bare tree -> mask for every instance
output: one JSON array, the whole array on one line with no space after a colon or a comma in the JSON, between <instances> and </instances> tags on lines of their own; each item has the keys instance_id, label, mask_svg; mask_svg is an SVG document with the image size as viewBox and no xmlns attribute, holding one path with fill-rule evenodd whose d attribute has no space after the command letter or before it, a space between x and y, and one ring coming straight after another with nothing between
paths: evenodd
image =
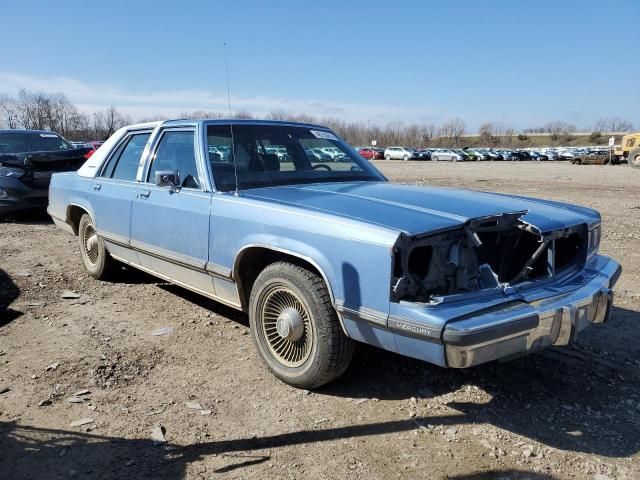
<instances>
[{"instance_id":1,"label":"bare tree","mask_svg":"<svg viewBox=\"0 0 640 480\"><path fill-rule=\"evenodd\" d=\"M130 118L121 114L113 105L104 111L94 113L94 127L96 138L105 139L105 140L112 135L115 131L131 122Z\"/></svg>"},{"instance_id":2,"label":"bare tree","mask_svg":"<svg viewBox=\"0 0 640 480\"><path fill-rule=\"evenodd\" d=\"M492 146L496 143L495 133L495 129L494 124L490 122L487 122L480 125L478 129L478 133L480 137L480 141L483 145L487 145Z\"/></svg>"},{"instance_id":3,"label":"bare tree","mask_svg":"<svg viewBox=\"0 0 640 480\"><path fill-rule=\"evenodd\" d=\"M13 99L6 95L2 95L0 98L0 124L6 127L11 129L19 127L18 106L17 102Z\"/></svg>"},{"instance_id":4,"label":"bare tree","mask_svg":"<svg viewBox=\"0 0 640 480\"><path fill-rule=\"evenodd\" d=\"M238 119L255 119L254 115L250 112L246 110L239 110L235 112L233 112L233 118Z\"/></svg>"},{"instance_id":5,"label":"bare tree","mask_svg":"<svg viewBox=\"0 0 640 480\"><path fill-rule=\"evenodd\" d=\"M633 127L632 123L627 120L623 119L619 117L614 117L612 118L601 118L595 123L594 127L594 131L603 132L626 132L631 131Z\"/></svg>"},{"instance_id":6,"label":"bare tree","mask_svg":"<svg viewBox=\"0 0 640 480\"><path fill-rule=\"evenodd\" d=\"M455 118L442 124L439 130L439 136L442 137L448 141L453 143L454 147L459 145L460 138L465 132L466 127L464 121L459 118Z\"/></svg>"},{"instance_id":7,"label":"bare tree","mask_svg":"<svg viewBox=\"0 0 640 480\"><path fill-rule=\"evenodd\" d=\"M513 143L515 132L514 128L509 126L505 126L504 137L504 142L505 146L509 146L509 147L513 145Z\"/></svg>"}]
</instances>

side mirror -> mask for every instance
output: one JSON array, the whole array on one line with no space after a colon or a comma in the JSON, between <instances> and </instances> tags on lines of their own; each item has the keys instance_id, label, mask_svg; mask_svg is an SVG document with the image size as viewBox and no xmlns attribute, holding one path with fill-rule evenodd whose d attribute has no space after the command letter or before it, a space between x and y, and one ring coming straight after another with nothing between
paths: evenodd
<instances>
[{"instance_id":1,"label":"side mirror","mask_svg":"<svg viewBox=\"0 0 640 480\"><path fill-rule=\"evenodd\" d=\"M179 175L178 171L165 170L167 171L155 171L155 184L158 186L166 186L174 188L178 187L180 184Z\"/></svg>"}]
</instances>

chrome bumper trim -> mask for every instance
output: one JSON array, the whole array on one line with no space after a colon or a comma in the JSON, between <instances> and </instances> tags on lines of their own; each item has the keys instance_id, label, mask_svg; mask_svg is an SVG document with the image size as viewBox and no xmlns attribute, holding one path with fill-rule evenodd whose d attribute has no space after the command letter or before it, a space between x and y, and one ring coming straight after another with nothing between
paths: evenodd
<instances>
[{"instance_id":1,"label":"chrome bumper trim","mask_svg":"<svg viewBox=\"0 0 640 480\"><path fill-rule=\"evenodd\" d=\"M591 324L602 324L608 320L613 300L612 288L620 276L621 268L617 262L610 259L602 269L589 281L573 292L522 305L522 315L505 315L500 322L488 323L480 326L477 317L473 322L461 321L448 324L443 333L448 367L465 368L495 360L530 353L551 346L560 346L567 345L575 341L579 333Z\"/></svg>"}]
</instances>

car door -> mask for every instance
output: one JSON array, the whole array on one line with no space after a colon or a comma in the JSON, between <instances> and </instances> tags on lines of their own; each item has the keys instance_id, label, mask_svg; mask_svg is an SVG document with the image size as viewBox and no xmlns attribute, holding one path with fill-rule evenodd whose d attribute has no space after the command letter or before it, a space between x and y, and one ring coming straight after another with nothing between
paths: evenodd
<instances>
[{"instance_id":1,"label":"car door","mask_svg":"<svg viewBox=\"0 0 640 480\"><path fill-rule=\"evenodd\" d=\"M208 295L214 294L213 283L206 271L209 247L209 218L211 195L204 187L205 172L200 159L200 149L196 148L196 135L194 127L184 128L168 128L159 132L146 169L132 204L131 225L131 244L137 251L143 268ZM159 186L155 184L155 173L162 171L178 171L179 182L175 187Z\"/></svg>"},{"instance_id":2,"label":"car door","mask_svg":"<svg viewBox=\"0 0 640 480\"><path fill-rule=\"evenodd\" d=\"M111 254L124 260L137 263L137 258L135 254L130 248L130 221L132 201L136 193L136 176L139 165L150 136L151 131L132 131L125 135L108 158L100 172L95 178L88 196L93 209L93 217L98 233L107 243L107 247Z\"/></svg>"}]
</instances>

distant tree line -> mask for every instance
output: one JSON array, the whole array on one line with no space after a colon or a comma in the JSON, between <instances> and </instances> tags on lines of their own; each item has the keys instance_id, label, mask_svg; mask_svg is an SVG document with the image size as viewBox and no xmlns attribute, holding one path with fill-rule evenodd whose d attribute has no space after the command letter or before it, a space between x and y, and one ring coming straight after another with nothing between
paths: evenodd
<instances>
[{"instance_id":1,"label":"distant tree line","mask_svg":"<svg viewBox=\"0 0 640 480\"><path fill-rule=\"evenodd\" d=\"M552 144L569 144L576 139L576 126L560 121L550 122L541 127L528 128L518 132L510 126L495 122L486 122L480 125L476 135L467 135L467 127L463 119L455 118L439 124L392 122L383 126L371 125L367 122L350 122L335 118L319 118L306 114L297 114L278 109L267 114L266 119L295 121L327 125L353 145L369 145L373 139L381 146L404 145L416 147L440 146L457 147L469 146L520 147L537 145L532 136L546 134L545 142ZM6 128L20 128L50 130L55 131L73 141L105 140L119 128L135 121L130 117L119 112L114 105L102 111L91 113L82 113L61 93L32 92L23 90L15 97L0 94L0 126ZM624 132L633 130L633 126L627 119L615 118L600 118L592 128L587 140L592 143L603 143L607 141L602 132ZM227 118L227 113L212 111L182 112L179 118ZM243 110L232 113L232 117L248 119L255 118L251 112ZM166 119L162 114L134 120L140 122Z\"/></svg>"}]
</instances>

